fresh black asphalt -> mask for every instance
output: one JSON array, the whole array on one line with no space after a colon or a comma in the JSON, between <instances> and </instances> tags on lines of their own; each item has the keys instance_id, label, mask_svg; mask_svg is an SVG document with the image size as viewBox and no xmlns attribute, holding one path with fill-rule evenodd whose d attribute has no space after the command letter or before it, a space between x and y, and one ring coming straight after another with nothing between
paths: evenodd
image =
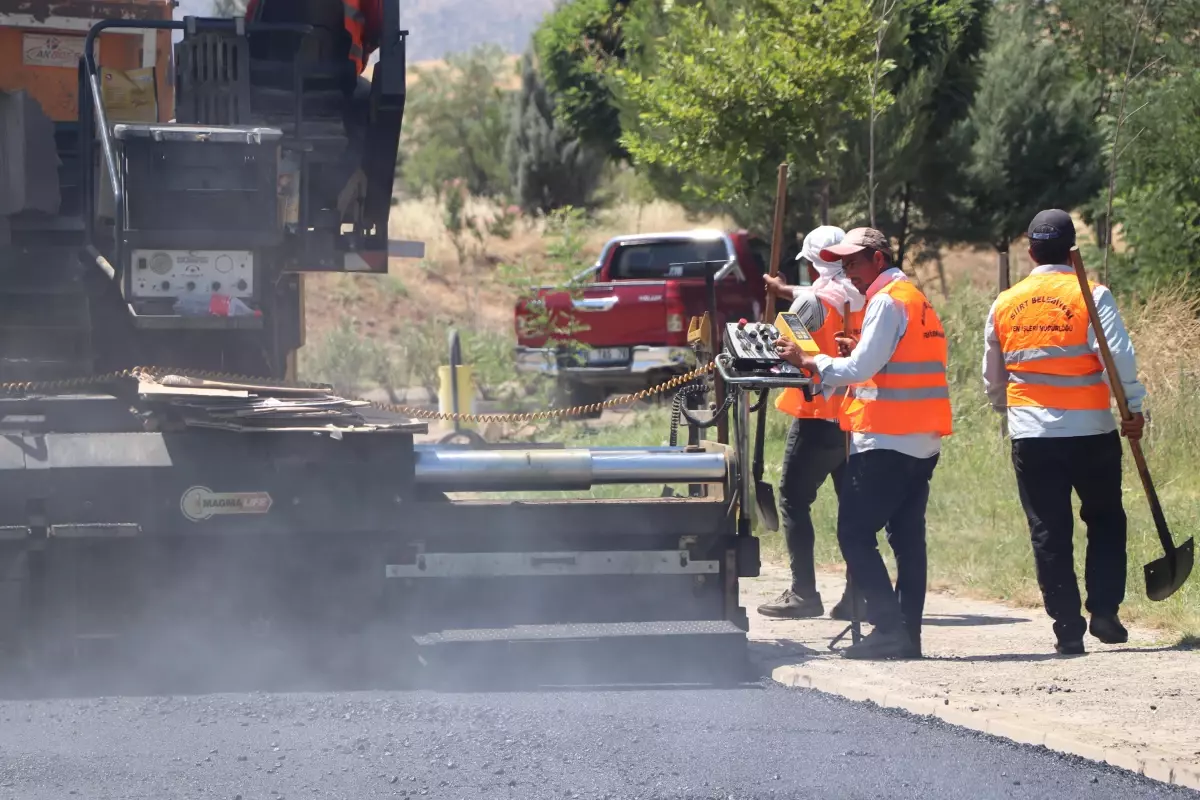
<instances>
[{"instance_id":1,"label":"fresh black asphalt","mask_svg":"<svg viewBox=\"0 0 1200 800\"><path fill-rule=\"evenodd\" d=\"M221 800L416 798L676 798L683 800L774 798L1052 798L1056 800L1200 797L1105 766L995 739L926 719L767 682L731 689L657 689L491 693L347 692L18 700L0 702L0 797L26 800L215 798Z\"/></svg>"}]
</instances>

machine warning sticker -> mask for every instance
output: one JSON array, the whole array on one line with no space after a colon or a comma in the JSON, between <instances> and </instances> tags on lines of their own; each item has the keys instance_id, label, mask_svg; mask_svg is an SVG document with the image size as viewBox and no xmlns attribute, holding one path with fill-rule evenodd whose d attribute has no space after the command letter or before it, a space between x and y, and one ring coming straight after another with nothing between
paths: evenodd
<instances>
[{"instance_id":1,"label":"machine warning sticker","mask_svg":"<svg viewBox=\"0 0 1200 800\"><path fill-rule=\"evenodd\" d=\"M195 522L206 520L216 515L229 514L266 514L272 506L272 499L268 492L243 492L217 493L204 486L193 486L184 493L181 499L181 509L184 516Z\"/></svg>"}]
</instances>

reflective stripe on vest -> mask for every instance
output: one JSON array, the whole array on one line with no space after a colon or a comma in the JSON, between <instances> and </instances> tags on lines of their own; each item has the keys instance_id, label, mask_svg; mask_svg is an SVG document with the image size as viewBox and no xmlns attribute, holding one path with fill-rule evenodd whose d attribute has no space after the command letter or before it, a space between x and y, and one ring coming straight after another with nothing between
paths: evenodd
<instances>
[{"instance_id":1,"label":"reflective stripe on vest","mask_svg":"<svg viewBox=\"0 0 1200 800\"><path fill-rule=\"evenodd\" d=\"M1074 273L1050 273L1029 276L1000 295L995 304L994 327L1008 373L1007 402L1009 406L1047 407L1068 410L1107 410L1110 406L1110 395L1104 376L1102 363L1089 344L1087 308Z\"/></svg>"},{"instance_id":2,"label":"reflective stripe on vest","mask_svg":"<svg viewBox=\"0 0 1200 800\"><path fill-rule=\"evenodd\" d=\"M360 6L361 0L343 0L344 25L351 38L351 43L349 53L349 58L355 65L357 73L361 75L365 67L365 59L363 46L366 18Z\"/></svg>"},{"instance_id":3,"label":"reflective stripe on vest","mask_svg":"<svg viewBox=\"0 0 1200 800\"><path fill-rule=\"evenodd\" d=\"M854 386L844 413L843 428L854 432L899 435L930 433L948 436L953 432L952 416L946 372L947 348L944 330L938 316L921 291L908 280L896 280L879 291L904 307L908 324L889 362L868 381Z\"/></svg>"},{"instance_id":4,"label":"reflective stripe on vest","mask_svg":"<svg viewBox=\"0 0 1200 800\"><path fill-rule=\"evenodd\" d=\"M810 401L806 401L801 389L793 388L784 389L777 399L775 405L778 410L801 419L817 419L834 420L839 419L844 401L842 390L838 390L827 400L814 385L814 398ZM818 298L817 302L821 303L825 316L824 321L818 331L810 331L816 344L822 353L834 357L838 356L837 346L834 340L834 334L844 330L842 314ZM860 336L864 310L850 313L851 335Z\"/></svg>"}]
</instances>

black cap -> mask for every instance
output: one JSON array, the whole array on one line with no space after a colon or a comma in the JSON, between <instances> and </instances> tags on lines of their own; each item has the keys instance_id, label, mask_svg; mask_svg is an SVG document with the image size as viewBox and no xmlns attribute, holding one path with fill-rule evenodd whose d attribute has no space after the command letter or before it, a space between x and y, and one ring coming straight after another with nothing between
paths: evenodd
<instances>
[{"instance_id":1,"label":"black cap","mask_svg":"<svg viewBox=\"0 0 1200 800\"><path fill-rule=\"evenodd\" d=\"M1030 223L1027 233L1032 246L1036 249L1040 243L1047 243L1056 248L1069 248L1075 244L1076 235L1072 219L1067 212L1057 209L1050 209L1039 212Z\"/></svg>"}]
</instances>

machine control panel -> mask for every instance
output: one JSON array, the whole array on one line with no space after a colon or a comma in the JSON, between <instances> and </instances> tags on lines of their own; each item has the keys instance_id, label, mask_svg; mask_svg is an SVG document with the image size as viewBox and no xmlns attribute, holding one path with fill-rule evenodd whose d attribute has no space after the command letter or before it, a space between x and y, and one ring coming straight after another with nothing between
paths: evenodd
<instances>
[{"instance_id":1,"label":"machine control panel","mask_svg":"<svg viewBox=\"0 0 1200 800\"><path fill-rule=\"evenodd\" d=\"M196 294L218 294L245 299L255 297L253 254L248 251L207 251L147 250L137 249L132 252L132 289L135 298L176 298Z\"/></svg>"},{"instance_id":2,"label":"machine control panel","mask_svg":"<svg viewBox=\"0 0 1200 800\"><path fill-rule=\"evenodd\" d=\"M759 322L750 322L742 318L737 323L726 323L726 337L727 347L734 360L734 367L739 370L767 369L778 364L781 360L775 348L780 336L779 331L771 324Z\"/></svg>"},{"instance_id":3,"label":"machine control panel","mask_svg":"<svg viewBox=\"0 0 1200 800\"><path fill-rule=\"evenodd\" d=\"M797 343L802 350L814 355L820 351L811 335L796 314L780 313L774 325L763 322L748 322L744 319L726 325L726 336L727 350L733 358L733 366L739 370L757 370L770 369L784 364L775 346L783 336Z\"/></svg>"},{"instance_id":4,"label":"machine control panel","mask_svg":"<svg viewBox=\"0 0 1200 800\"><path fill-rule=\"evenodd\" d=\"M776 347L781 338L785 336L794 340L805 352L816 353L820 350L797 315L780 314L774 325L763 322L749 322L744 319L725 325L724 349L716 358L718 370L728 385L736 385L743 389L756 390L793 387L802 389L806 398L812 397L812 378L804 371L781 358Z\"/></svg>"}]
</instances>

